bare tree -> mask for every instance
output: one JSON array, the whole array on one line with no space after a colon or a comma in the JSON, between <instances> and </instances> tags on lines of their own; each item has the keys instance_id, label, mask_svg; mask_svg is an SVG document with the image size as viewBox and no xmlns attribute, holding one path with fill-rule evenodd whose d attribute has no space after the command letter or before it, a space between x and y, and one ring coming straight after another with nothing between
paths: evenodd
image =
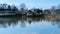
<instances>
[{"instance_id":1,"label":"bare tree","mask_svg":"<svg viewBox=\"0 0 60 34\"><path fill-rule=\"evenodd\" d=\"M19 9L14 5L12 5L11 8L13 11L17 11Z\"/></svg>"},{"instance_id":2,"label":"bare tree","mask_svg":"<svg viewBox=\"0 0 60 34\"><path fill-rule=\"evenodd\" d=\"M2 4L2 9L7 9L8 7L8 5L6 4Z\"/></svg>"},{"instance_id":3,"label":"bare tree","mask_svg":"<svg viewBox=\"0 0 60 34\"><path fill-rule=\"evenodd\" d=\"M8 6L8 10L11 10L11 6L9 4Z\"/></svg>"},{"instance_id":4,"label":"bare tree","mask_svg":"<svg viewBox=\"0 0 60 34\"><path fill-rule=\"evenodd\" d=\"M21 4L20 5L20 11L22 11L22 13L25 9L25 4L23 3Z\"/></svg>"},{"instance_id":5,"label":"bare tree","mask_svg":"<svg viewBox=\"0 0 60 34\"><path fill-rule=\"evenodd\" d=\"M56 7L59 9L60 9L60 4Z\"/></svg>"}]
</instances>

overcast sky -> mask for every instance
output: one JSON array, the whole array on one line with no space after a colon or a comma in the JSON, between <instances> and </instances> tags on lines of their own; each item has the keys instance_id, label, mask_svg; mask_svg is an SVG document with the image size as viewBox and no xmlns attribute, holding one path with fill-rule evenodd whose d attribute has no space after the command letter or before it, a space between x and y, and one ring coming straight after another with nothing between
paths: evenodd
<instances>
[{"instance_id":1,"label":"overcast sky","mask_svg":"<svg viewBox=\"0 0 60 34\"><path fill-rule=\"evenodd\" d=\"M20 5L21 3L25 3L28 8L33 8L33 7L45 9L50 8L50 7L55 5L55 6L59 4L60 4L60 0L0 0L0 4L1 3L13 4Z\"/></svg>"}]
</instances>

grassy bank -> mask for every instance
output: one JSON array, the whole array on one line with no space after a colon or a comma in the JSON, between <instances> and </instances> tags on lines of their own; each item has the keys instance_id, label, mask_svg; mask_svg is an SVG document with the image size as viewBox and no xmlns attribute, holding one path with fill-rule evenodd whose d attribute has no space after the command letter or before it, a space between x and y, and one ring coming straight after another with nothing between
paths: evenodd
<instances>
[{"instance_id":1,"label":"grassy bank","mask_svg":"<svg viewBox=\"0 0 60 34\"><path fill-rule=\"evenodd\" d=\"M47 18L56 18L60 19L60 14L49 14L44 16Z\"/></svg>"}]
</instances>

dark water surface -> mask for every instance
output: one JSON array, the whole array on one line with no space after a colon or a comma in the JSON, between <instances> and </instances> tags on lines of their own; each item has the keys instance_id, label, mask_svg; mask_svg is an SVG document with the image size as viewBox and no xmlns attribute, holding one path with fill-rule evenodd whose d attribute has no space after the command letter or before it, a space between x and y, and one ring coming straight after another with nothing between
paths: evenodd
<instances>
[{"instance_id":1,"label":"dark water surface","mask_svg":"<svg viewBox=\"0 0 60 34\"><path fill-rule=\"evenodd\" d=\"M45 17L42 18L38 17L32 18L34 17L28 18L24 17L20 18L22 17L18 17L6 18L1 18L0 16L0 34L60 34L60 19L58 18L47 17L49 18Z\"/></svg>"}]
</instances>

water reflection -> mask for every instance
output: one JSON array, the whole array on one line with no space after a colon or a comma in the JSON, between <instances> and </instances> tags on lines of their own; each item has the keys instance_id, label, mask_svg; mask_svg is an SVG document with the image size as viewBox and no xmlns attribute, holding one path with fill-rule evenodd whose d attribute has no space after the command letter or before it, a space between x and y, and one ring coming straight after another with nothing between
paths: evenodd
<instances>
[{"instance_id":1,"label":"water reflection","mask_svg":"<svg viewBox=\"0 0 60 34\"><path fill-rule=\"evenodd\" d=\"M24 16L20 17L15 17L9 18L11 17L7 18L4 18L0 17L0 27L6 28L9 27L13 26L14 27L19 24L22 26L20 27L26 27L27 22L29 24L30 24L34 22L35 24L37 22L48 21L48 23L51 23L53 25L57 25L60 29L60 18L54 17L45 17L47 16L43 17L30 17L28 18Z\"/></svg>"},{"instance_id":2,"label":"water reflection","mask_svg":"<svg viewBox=\"0 0 60 34\"><path fill-rule=\"evenodd\" d=\"M60 28L60 19L55 19L57 20L52 20L51 23L53 25L57 25L58 28Z\"/></svg>"},{"instance_id":3,"label":"water reflection","mask_svg":"<svg viewBox=\"0 0 60 34\"><path fill-rule=\"evenodd\" d=\"M0 27L4 27L5 28L9 26L10 28L11 25L15 26L18 22L19 19L17 18L0 18Z\"/></svg>"},{"instance_id":4,"label":"water reflection","mask_svg":"<svg viewBox=\"0 0 60 34\"><path fill-rule=\"evenodd\" d=\"M52 16L44 19L50 21L50 22L54 27L55 25L60 28L60 16L54 16L52 17Z\"/></svg>"}]
</instances>

